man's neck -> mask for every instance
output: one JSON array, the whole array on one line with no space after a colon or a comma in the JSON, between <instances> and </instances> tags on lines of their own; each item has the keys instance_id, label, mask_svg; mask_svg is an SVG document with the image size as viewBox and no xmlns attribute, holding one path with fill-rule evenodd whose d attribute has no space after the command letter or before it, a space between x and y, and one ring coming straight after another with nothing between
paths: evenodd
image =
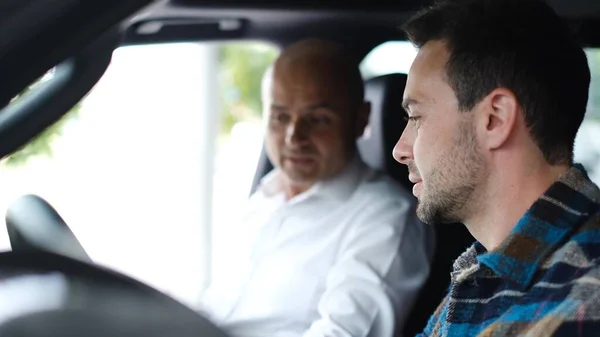
<instances>
[{"instance_id":1,"label":"man's neck","mask_svg":"<svg viewBox=\"0 0 600 337\"><path fill-rule=\"evenodd\" d=\"M552 166L545 163L534 163L530 162L523 166L517 165L501 168L497 165L485 187L485 191L476 196L477 200L484 200L471 213L476 215L465 221L465 225L474 237L489 251L493 251L506 239L517 223L527 211L545 192L558 178L561 174L568 170L569 166Z\"/></svg>"}]
</instances>

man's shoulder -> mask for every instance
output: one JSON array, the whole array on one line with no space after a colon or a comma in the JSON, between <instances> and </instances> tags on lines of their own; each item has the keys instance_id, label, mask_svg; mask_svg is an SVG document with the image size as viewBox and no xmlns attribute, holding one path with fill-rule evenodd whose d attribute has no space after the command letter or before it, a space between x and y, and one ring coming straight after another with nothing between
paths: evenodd
<instances>
[{"instance_id":1,"label":"man's shoulder","mask_svg":"<svg viewBox=\"0 0 600 337\"><path fill-rule=\"evenodd\" d=\"M551 256L540 272L541 276L527 291L522 292L516 289L510 291L511 298L518 294L519 299L502 315L491 324L484 328L480 335L491 335L495 333L504 336L508 330L513 334L518 334L537 336L553 336L594 335L600 327L600 312L597 307L600 302L600 267L597 257L593 257L575 236L564 245ZM596 237L592 244L598 246L600 237Z\"/></svg>"},{"instance_id":2,"label":"man's shoulder","mask_svg":"<svg viewBox=\"0 0 600 337\"><path fill-rule=\"evenodd\" d=\"M571 336L576 335L595 335L600 327L600 311L598 311L598 303L600 303L600 266L597 258L586 257L578 243L573 240L566 244L565 253L574 255L566 259L559 259L553 264L548 274L554 275L536 284L532 292L537 292L539 296L533 296L536 300L529 299L515 308L515 312L520 312L522 317L531 317L524 320L530 322L526 331L533 335ZM598 247L600 238L598 236L593 244Z\"/></svg>"},{"instance_id":3,"label":"man's shoulder","mask_svg":"<svg viewBox=\"0 0 600 337\"><path fill-rule=\"evenodd\" d=\"M555 308L547 313L565 319L568 324L568 317L573 317L582 322L591 320L596 324L600 323L600 312L597 312L597 306L600 301L600 212L596 212L586 220L565 243L549 257L543 266L540 278L533 287L540 296L540 305L548 306L547 298L552 298L552 302L556 304Z\"/></svg>"},{"instance_id":4,"label":"man's shoulder","mask_svg":"<svg viewBox=\"0 0 600 337\"><path fill-rule=\"evenodd\" d=\"M563 281L569 279L563 276L572 272L574 278L581 275L583 271L591 270L600 268L600 211L597 211L587 219L571 236L568 240L547 259L543 267L544 270L557 269L561 269L560 273L563 277Z\"/></svg>"},{"instance_id":5,"label":"man's shoulder","mask_svg":"<svg viewBox=\"0 0 600 337\"><path fill-rule=\"evenodd\" d=\"M584 223L574 234L570 240L576 243L582 248L589 259L596 259L596 260L600 258L600 209L597 209Z\"/></svg>"}]
</instances>

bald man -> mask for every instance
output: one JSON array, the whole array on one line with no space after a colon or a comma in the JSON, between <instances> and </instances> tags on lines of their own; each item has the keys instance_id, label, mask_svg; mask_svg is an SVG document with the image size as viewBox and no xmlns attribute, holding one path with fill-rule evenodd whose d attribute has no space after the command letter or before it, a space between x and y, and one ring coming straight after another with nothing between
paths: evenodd
<instances>
[{"instance_id":1,"label":"bald man","mask_svg":"<svg viewBox=\"0 0 600 337\"><path fill-rule=\"evenodd\" d=\"M266 150L275 169L262 180L259 189L250 199L235 236L243 239L231 248L231 273L226 277L214 279L204 298L204 311L218 324L233 336L367 336L390 337L400 328L429 272L431 235L416 218L412 198L398 185L388 177L367 167L357 153L356 141L361 135L368 121L370 104L364 101L363 83L357 64L341 46L330 42L311 39L296 43L283 52L265 76L263 83L263 101L266 124Z\"/></svg>"}]
</instances>

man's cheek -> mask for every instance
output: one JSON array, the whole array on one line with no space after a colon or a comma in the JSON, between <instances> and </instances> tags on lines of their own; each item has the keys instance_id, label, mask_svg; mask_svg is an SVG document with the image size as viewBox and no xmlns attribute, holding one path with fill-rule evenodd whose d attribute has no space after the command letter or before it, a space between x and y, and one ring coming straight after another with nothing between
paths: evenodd
<instances>
[{"instance_id":1,"label":"man's cheek","mask_svg":"<svg viewBox=\"0 0 600 337\"><path fill-rule=\"evenodd\" d=\"M413 152L414 164L418 172L415 172L418 174L423 178L421 175L423 167L426 166L429 159L427 158L431 156L431 149L428 150L430 151L425 150L418 141L415 141L414 145L413 146Z\"/></svg>"}]
</instances>

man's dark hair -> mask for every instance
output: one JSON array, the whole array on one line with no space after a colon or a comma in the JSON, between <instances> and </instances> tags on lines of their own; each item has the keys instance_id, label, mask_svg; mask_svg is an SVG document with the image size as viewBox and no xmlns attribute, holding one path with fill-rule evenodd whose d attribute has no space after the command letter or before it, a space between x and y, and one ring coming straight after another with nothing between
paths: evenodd
<instances>
[{"instance_id":1,"label":"man's dark hair","mask_svg":"<svg viewBox=\"0 0 600 337\"><path fill-rule=\"evenodd\" d=\"M501 87L512 90L523 109L525 121L533 138L549 164L572 164L574 140L585 114L589 92L590 72L585 53L568 27L543 0L446 0L439 1L432 6L418 13L407 22L403 28L410 41L419 48L433 40L445 41L450 54L446 67L448 81L455 93L461 111L469 111L494 89Z\"/></svg>"}]
</instances>

